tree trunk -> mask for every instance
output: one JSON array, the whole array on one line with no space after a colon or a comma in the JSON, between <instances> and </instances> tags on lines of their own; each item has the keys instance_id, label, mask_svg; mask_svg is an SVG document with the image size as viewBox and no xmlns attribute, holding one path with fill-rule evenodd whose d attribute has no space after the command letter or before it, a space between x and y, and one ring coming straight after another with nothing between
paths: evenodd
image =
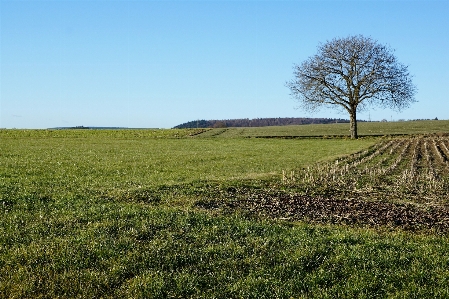
<instances>
[{"instance_id":1,"label":"tree trunk","mask_svg":"<svg viewBox=\"0 0 449 299\"><path fill-rule=\"evenodd\" d=\"M350 111L350 125L351 139L358 139L357 128L356 111L356 109L355 108Z\"/></svg>"}]
</instances>

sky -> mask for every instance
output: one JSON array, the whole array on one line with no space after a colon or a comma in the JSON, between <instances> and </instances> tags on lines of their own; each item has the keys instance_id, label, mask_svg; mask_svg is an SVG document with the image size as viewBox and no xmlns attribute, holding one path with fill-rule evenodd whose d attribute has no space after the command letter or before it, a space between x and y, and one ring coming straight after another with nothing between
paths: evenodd
<instances>
[{"instance_id":1,"label":"sky","mask_svg":"<svg viewBox=\"0 0 449 299\"><path fill-rule=\"evenodd\" d=\"M346 113L325 108L313 114L300 109L285 84L293 78L293 66L316 54L318 45L336 38L362 34L392 48L399 62L406 65L418 90L415 104L400 112L375 107L358 113L358 118L366 120L433 119L449 119L449 0L305 1L108 1L102 0L82 1L42 1L0 0L0 128L41 128L84 126L143 128L170 128L185 122L201 119L213 119L301 117L349 118Z\"/></svg>"}]
</instances>

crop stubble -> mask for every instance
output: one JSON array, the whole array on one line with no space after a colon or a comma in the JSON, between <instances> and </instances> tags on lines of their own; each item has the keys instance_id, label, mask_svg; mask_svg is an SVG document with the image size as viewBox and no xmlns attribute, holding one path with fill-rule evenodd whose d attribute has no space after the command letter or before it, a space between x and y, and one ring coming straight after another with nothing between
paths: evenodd
<instances>
[{"instance_id":1,"label":"crop stubble","mask_svg":"<svg viewBox=\"0 0 449 299\"><path fill-rule=\"evenodd\" d=\"M280 191L276 186L262 191L238 189L226 193L220 200L199 202L199 206L210 208L240 209L254 215L291 220L304 220L316 223L327 223L354 224L373 227L394 227L410 230L429 229L444 233L449 231L449 166L448 162L449 150L449 138L444 136L428 135L410 138L396 138L382 141L364 151L329 162L298 170L290 177L283 177L282 182L286 190Z\"/></svg>"}]
</instances>

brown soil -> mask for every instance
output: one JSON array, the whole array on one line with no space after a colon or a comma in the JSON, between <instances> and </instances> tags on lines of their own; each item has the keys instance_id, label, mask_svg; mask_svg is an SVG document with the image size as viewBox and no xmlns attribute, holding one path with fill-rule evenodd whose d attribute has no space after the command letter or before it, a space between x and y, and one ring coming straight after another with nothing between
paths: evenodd
<instances>
[{"instance_id":1,"label":"brown soil","mask_svg":"<svg viewBox=\"0 0 449 299\"><path fill-rule=\"evenodd\" d=\"M315 197L277 193L278 194L249 194L242 199L234 200L213 201L198 203L201 207L209 209L215 208L240 209L254 215L263 216L279 219L308 221L314 223L324 223L368 226L373 227L394 227L409 230L415 230L431 229L440 232L449 232L449 209L445 207L430 207L426 209L410 204L400 204L376 201L368 201L361 199L350 199L344 200L331 198Z\"/></svg>"}]
</instances>

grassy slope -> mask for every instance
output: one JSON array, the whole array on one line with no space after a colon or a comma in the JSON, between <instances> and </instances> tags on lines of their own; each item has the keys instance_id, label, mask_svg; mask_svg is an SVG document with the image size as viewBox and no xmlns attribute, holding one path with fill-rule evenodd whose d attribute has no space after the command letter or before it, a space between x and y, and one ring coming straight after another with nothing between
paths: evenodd
<instances>
[{"instance_id":1,"label":"grassy slope","mask_svg":"<svg viewBox=\"0 0 449 299\"><path fill-rule=\"evenodd\" d=\"M177 136L171 131L163 132L164 138L138 131L118 132L28 132L2 131L0 147L0 205L2 216L0 227L0 297L147 297L285 298L305 296L316 297L372 297L387 296L431 298L449 296L449 275L448 240L446 236L421 235L399 232L385 232L344 227L321 226L249 219L239 214L226 215L198 210L194 205L209 184L233 185L245 180L257 186L257 178L278 180L281 169L294 169L325 159L366 148L376 140L275 140L251 139L169 139ZM188 131L178 131L177 137L189 135Z\"/></svg>"},{"instance_id":2,"label":"grassy slope","mask_svg":"<svg viewBox=\"0 0 449 299\"><path fill-rule=\"evenodd\" d=\"M358 151L373 144L375 140L361 140L353 142L342 140L274 140L252 139L193 139L189 138L175 139L138 138L124 139L119 135L107 135L99 130L97 135L84 138L11 137L3 138L1 142L3 173L14 180L14 184L20 184L23 188L48 187L65 187L58 194L69 189L97 189L126 188L140 186L154 186L215 180L246 179L276 175L280 176L282 170L289 170L312 164L319 161Z\"/></svg>"},{"instance_id":3,"label":"grassy slope","mask_svg":"<svg viewBox=\"0 0 449 299\"><path fill-rule=\"evenodd\" d=\"M213 129L199 135L197 137L251 137L274 136L330 136L334 135L345 136L350 136L349 128L349 124L321 124L317 125L285 126L277 126L258 128L239 128ZM406 134L423 134L432 133L449 132L449 121L445 120L439 121L419 121L397 122L374 122L358 123L358 132L360 136L379 135Z\"/></svg>"}]
</instances>

